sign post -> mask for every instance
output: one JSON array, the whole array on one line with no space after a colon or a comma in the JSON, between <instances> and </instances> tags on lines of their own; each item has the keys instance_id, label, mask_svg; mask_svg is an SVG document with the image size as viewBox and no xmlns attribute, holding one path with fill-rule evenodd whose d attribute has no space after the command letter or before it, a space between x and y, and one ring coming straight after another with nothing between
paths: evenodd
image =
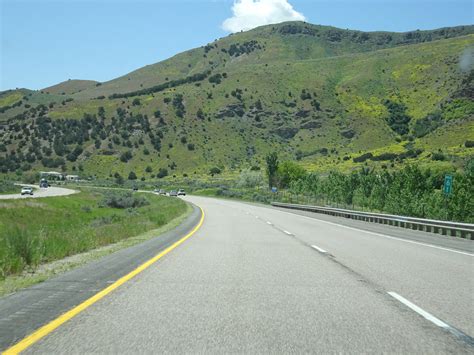
<instances>
[{"instance_id":1,"label":"sign post","mask_svg":"<svg viewBox=\"0 0 474 355\"><path fill-rule=\"evenodd\" d=\"M453 176L451 175L447 175L445 176L444 185L444 194L447 196L451 195L452 191L453 183Z\"/></svg>"},{"instance_id":2,"label":"sign post","mask_svg":"<svg viewBox=\"0 0 474 355\"><path fill-rule=\"evenodd\" d=\"M443 190L444 194L445 205L446 213L446 219L447 221L449 217L448 208L448 199L452 192L453 184L453 176L451 175L446 175L445 177Z\"/></svg>"}]
</instances>

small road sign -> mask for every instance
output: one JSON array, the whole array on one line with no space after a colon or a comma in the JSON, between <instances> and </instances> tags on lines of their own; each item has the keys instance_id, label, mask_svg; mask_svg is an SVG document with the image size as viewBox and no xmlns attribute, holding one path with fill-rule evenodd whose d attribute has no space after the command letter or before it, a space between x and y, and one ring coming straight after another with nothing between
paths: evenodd
<instances>
[{"instance_id":1,"label":"small road sign","mask_svg":"<svg viewBox=\"0 0 474 355\"><path fill-rule=\"evenodd\" d=\"M447 175L445 176L444 185L444 192L446 195L450 195L452 192L453 180L453 176L451 175Z\"/></svg>"}]
</instances>

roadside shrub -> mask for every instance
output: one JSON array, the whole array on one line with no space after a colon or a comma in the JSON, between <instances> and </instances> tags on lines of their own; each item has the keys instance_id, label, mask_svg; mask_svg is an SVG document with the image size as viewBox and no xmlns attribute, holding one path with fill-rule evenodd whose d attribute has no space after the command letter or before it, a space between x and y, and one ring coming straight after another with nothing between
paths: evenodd
<instances>
[{"instance_id":1,"label":"roadside shrub","mask_svg":"<svg viewBox=\"0 0 474 355\"><path fill-rule=\"evenodd\" d=\"M0 193L11 192L18 190L18 189L12 182L4 181L0 181Z\"/></svg>"},{"instance_id":2,"label":"roadside shrub","mask_svg":"<svg viewBox=\"0 0 474 355\"><path fill-rule=\"evenodd\" d=\"M264 175L259 171L245 170L241 172L237 181L236 186L240 188L253 188L263 186L265 185Z\"/></svg>"},{"instance_id":3,"label":"roadside shrub","mask_svg":"<svg viewBox=\"0 0 474 355\"><path fill-rule=\"evenodd\" d=\"M100 207L108 207L121 209L136 208L144 206L149 205L149 201L145 197L141 196L134 195L129 192L115 192L117 191L112 192L108 191L105 195L103 199L100 204Z\"/></svg>"}]
</instances>

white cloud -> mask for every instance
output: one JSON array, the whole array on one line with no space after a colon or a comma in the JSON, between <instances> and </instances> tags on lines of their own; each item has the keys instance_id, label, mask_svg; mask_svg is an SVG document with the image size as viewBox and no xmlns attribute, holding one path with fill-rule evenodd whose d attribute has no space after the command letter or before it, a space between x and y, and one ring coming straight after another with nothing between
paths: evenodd
<instances>
[{"instance_id":1,"label":"white cloud","mask_svg":"<svg viewBox=\"0 0 474 355\"><path fill-rule=\"evenodd\" d=\"M288 21L305 21L305 16L295 10L288 0L235 0L232 9L233 13L233 17L227 19L223 22L222 26L224 30L234 33L242 30L246 31L262 25L273 24Z\"/></svg>"}]
</instances>

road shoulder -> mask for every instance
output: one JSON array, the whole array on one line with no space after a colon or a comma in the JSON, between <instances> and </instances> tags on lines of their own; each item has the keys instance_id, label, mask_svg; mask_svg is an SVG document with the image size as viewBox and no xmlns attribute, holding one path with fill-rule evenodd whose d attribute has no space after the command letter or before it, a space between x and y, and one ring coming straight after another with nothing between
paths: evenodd
<instances>
[{"instance_id":1,"label":"road shoulder","mask_svg":"<svg viewBox=\"0 0 474 355\"><path fill-rule=\"evenodd\" d=\"M192 211L182 222L174 228L156 237L156 231L152 231L140 237L132 238L131 243L137 243L132 246L125 244L126 249L117 250L106 256L101 255L101 251L97 251L96 257L101 257L100 259L92 261L88 260L86 264L63 273L39 284L24 289L0 299L0 341L0 349L6 349L38 328L94 295L170 246L194 228L198 223L201 217L201 212L199 208L192 206Z\"/></svg>"}]
</instances>

